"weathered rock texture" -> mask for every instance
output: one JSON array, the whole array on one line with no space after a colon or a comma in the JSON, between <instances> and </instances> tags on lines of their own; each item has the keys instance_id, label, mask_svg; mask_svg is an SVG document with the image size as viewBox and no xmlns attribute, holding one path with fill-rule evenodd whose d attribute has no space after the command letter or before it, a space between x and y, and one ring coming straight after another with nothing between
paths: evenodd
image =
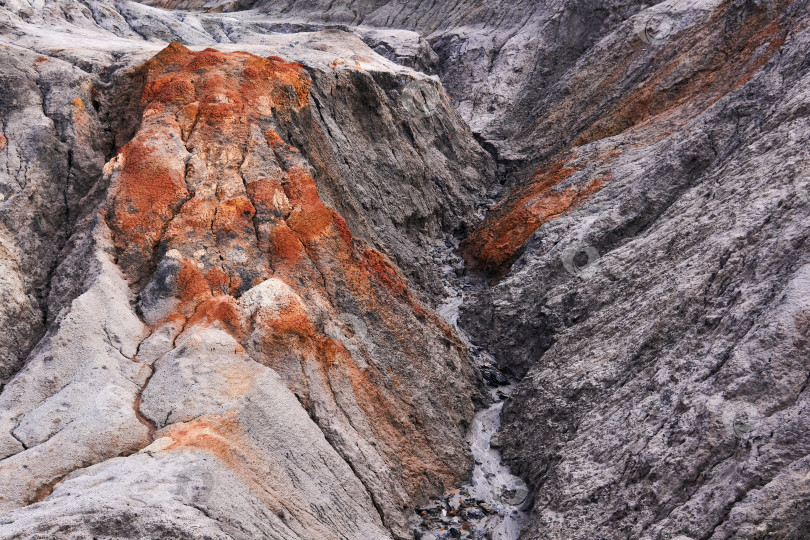
<instances>
[{"instance_id":1,"label":"weathered rock texture","mask_svg":"<svg viewBox=\"0 0 810 540\"><path fill-rule=\"evenodd\" d=\"M534 152L517 154L540 118L537 104L550 85L575 64L580 56L628 17L645 7L645 3L633 0L564 0L526 1L490 0L475 2L456 0L425 2L405 0L354 1L312 0L301 1L248 0L241 7L251 7L277 22L356 26L360 35L388 57L401 57L410 65L436 70L459 111L475 131L496 148L504 159L530 158ZM151 0L144 3L170 8L219 11L223 6L221 2L205 0Z\"/></svg>"},{"instance_id":2,"label":"weathered rock texture","mask_svg":"<svg viewBox=\"0 0 810 540\"><path fill-rule=\"evenodd\" d=\"M1 78L7 90L0 99L0 382L0 538L104 537L231 538L407 538L406 518L416 505L466 480L472 463L463 438L480 391L463 342L432 310L443 300L446 250L455 245L467 268L460 324L477 345L492 352L501 368L523 379L504 406L499 444L508 463L533 489L533 505L522 538L809 538L807 383L810 379L810 90L810 6L806 0L671 0L652 6L635 1L549 0L544 2L160 0L149 5L105 0L8 1L0 5Z\"/></svg>"},{"instance_id":3,"label":"weathered rock texture","mask_svg":"<svg viewBox=\"0 0 810 540\"><path fill-rule=\"evenodd\" d=\"M3 109L0 154L3 164L0 179L0 203L3 207L0 217L0 288L4 300L0 316L0 382L4 383L19 367L57 313L49 311L47 301L51 277L57 262L60 248L67 240L67 229L75 215L77 201L100 174L111 141L93 107L92 79L78 68L62 63L55 63L33 52L5 47L1 51L3 68L0 78L5 89L0 105Z\"/></svg>"},{"instance_id":4,"label":"weathered rock texture","mask_svg":"<svg viewBox=\"0 0 810 540\"><path fill-rule=\"evenodd\" d=\"M808 131L807 3L724 3L672 13L674 31L664 42L650 45L632 35L632 21L604 39L543 99L545 136L533 142L551 149L549 163L497 206L465 243L467 259L500 281L465 308L467 324L495 350L502 365L526 376L504 409L503 452L509 463L535 487L535 505L525 538L807 538L806 460L810 446L806 411L810 353L808 285Z\"/></svg>"},{"instance_id":5,"label":"weathered rock texture","mask_svg":"<svg viewBox=\"0 0 810 540\"><path fill-rule=\"evenodd\" d=\"M429 309L440 290L435 269L423 264L435 244L471 225L475 202L493 163L443 96L434 117L415 116L399 96L414 80L438 90L438 83L382 59L357 38L339 31L308 35L309 46L295 48L308 67L267 54L273 49L293 48L288 37L268 37L249 52L193 51L174 43L149 60L160 47L115 28L120 40L105 32L112 4L63 5L78 10L72 28L87 35L65 37L79 49L52 49L50 40L25 34L32 51L4 47L15 93L4 103L4 237L9 245L3 284L13 297L1 311L10 328L0 406L0 538L106 535L111 537L360 538L409 537L405 519L416 505L464 480L473 463L463 438L478 396L478 377L454 331ZM59 21L58 12L3 11L15 27ZM409 273L410 279L373 243L390 253ZM134 4L119 10L146 10L161 19L166 15ZM96 39L110 38L106 51Z\"/></svg>"}]
</instances>

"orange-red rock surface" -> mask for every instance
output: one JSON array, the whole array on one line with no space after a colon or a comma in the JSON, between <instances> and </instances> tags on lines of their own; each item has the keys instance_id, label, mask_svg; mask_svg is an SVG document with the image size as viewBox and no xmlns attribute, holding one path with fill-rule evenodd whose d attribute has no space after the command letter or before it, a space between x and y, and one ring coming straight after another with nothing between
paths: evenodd
<instances>
[{"instance_id":1,"label":"orange-red rock surface","mask_svg":"<svg viewBox=\"0 0 810 540\"><path fill-rule=\"evenodd\" d=\"M111 181L105 216L119 254L117 260L140 294L140 309L150 328L186 332L209 326L230 333L253 358L279 373L337 448L354 467L383 511L385 521L396 528L402 510L424 495L459 480L469 465L457 423L472 412L472 372L465 362L463 349L450 328L413 298L401 273L385 256L354 237L342 218L320 200L312 168L302 154L280 136L279 122L293 122L309 113L309 76L299 64L244 53L194 52L174 43L144 65L143 116L138 132L106 167ZM451 426L430 426L440 417L447 417ZM159 430L167 424L163 418L151 418Z\"/></svg>"},{"instance_id":2,"label":"orange-red rock surface","mask_svg":"<svg viewBox=\"0 0 810 540\"><path fill-rule=\"evenodd\" d=\"M594 174L572 185L563 185L568 177L584 168L584 163L596 163L603 168L621 151L621 143L609 153L591 157L593 150L578 158L577 154L590 143L630 132L629 138L636 147L651 145L685 125L731 91L745 84L755 72L768 62L783 43L786 35L796 28L789 18L779 16L791 2L778 2L773 7L754 9L742 16L732 16L732 2L724 2L700 24L666 40L668 46L653 50L652 66L636 81L631 70L647 60L651 47L636 35L632 45L605 70L576 72L566 83L571 91L564 93L538 121L535 132L545 128L567 132L573 138L544 165L529 175L487 214L486 220L466 239L462 248L470 266L495 277L503 275L520 255L526 242L539 227L571 210L599 189L612 175L604 173ZM716 30L719 25L728 26L722 36ZM558 137L550 144L558 145L567 138ZM531 148L530 139L523 144Z\"/></svg>"},{"instance_id":3,"label":"orange-red rock surface","mask_svg":"<svg viewBox=\"0 0 810 540\"><path fill-rule=\"evenodd\" d=\"M572 209L600 188L609 176L598 176L582 187L560 185L577 170L577 165L568 162L573 156L565 156L548 167L538 170L525 186L518 188L503 201L490 210L484 222L475 229L463 242L461 248L470 267L496 277L505 274L519 255L524 244L540 226Z\"/></svg>"},{"instance_id":4,"label":"orange-red rock surface","mask_svg":"<svg viewBox=\"0 0 810 540\"><path fill-rule=\"evenodd\" d=\"M0 278L0 539L41 538L405 538L443 536L529 538L804 538L810 498L808 392L810 141L810 0L546 0L539 2L436 0L309 0L305 3L252 0L12 0L0 8ZM453 329L436 318L432 307L467 333L465 342L491 385L521 378L471 423L477 378Z\"/></svg>"}]
</instances>

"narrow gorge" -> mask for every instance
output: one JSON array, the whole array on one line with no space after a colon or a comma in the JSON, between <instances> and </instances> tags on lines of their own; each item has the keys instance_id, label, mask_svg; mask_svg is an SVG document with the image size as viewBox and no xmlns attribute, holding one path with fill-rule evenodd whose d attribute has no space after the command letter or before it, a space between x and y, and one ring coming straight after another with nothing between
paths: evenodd
<instances>
[{"instance_id":1,"label":"narrow gorge","mask_svg":"<svg viewBox=\"0 0 810 540\"><path fill-rule=\"evenodd\" d=\"M810 7L807 0L515 0L144 0L0 0L0 431L0 539L496 539L810 540Z\"/></svg>"}]
</instances>

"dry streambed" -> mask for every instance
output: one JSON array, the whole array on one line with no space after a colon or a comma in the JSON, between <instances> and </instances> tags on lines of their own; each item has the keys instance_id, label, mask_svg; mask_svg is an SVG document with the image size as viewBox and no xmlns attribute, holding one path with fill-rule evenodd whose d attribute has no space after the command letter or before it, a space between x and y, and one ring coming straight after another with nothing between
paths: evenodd
<instances>
[{"instance_id":1,"label":"dry streambed","mask_svg":"<svg viewBox=\"0 0 810 540\"><path fill-rule=\"evenodd\" d=\"M437 311L448 323L452 324L470 349L472 358L484 376L491 401L490 405L476 413L467 434L467 441L476 463L470 481L417 509L410 522L414 529L414 537L423 540L441 540L455 538L506 540L516 540L528 518L527 511L531 503L530 491L523 480L512 474L508 466L502 463L499 448L498 431L501 424L501 412L505 401L514 388L516 381L500 370L496 361L490 354L473 345L463 330L457 326L459 308L465 302L465 292L476 289L480 284L466 280L462 283L454 276L463 263L458 257L451 253L444 255L441 260L447 298Z\"/></svg>"}]
</instances>

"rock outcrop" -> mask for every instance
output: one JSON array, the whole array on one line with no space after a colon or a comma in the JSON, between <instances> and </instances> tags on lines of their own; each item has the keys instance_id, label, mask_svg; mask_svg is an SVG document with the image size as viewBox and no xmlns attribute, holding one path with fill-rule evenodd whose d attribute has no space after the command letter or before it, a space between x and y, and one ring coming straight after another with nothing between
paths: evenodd
<instances>
[{"instance_id":1,"label":"rock outcrop","mask_svg":"<svg viewBox=\"0 0 810 540\"><path fill-rule=\"evenodd\" d=\"M535 488L535 504L525 538L805 538L809 529L804 515L807 438L808 292L807 118L807 4L803 3L725 3L672 13L672 36L652 44L633 36L630 22L598 44L546 98L543 137L532 142L552 149L549 164L503 200L465 243L467 259L498 282L464 307L468 330L489 345L503 365L525 377L503 410L502 450L508 463ZM606 54L614 69L603 70Z\"/></svg>"},{"instance_id":2,"label":"rock outcrop","mask_svg":"<svg viewBox=\"0 0 810 540\"><path fill-rule=\"evenodd\" d=\"M445 493L477 523L495 523L462 483L481 481L468 445L474 409L491 403L475 365L495 359L481 371L492 385L516 384L502 405L501 429L492 443L532 493L520 501L521 538L791 538L808 538L808 381L810 377L810 90L810 7L807 0L670 0L651 6L637 1L549 0L544 2L160 0L141 3L105 0L8 1L0 7L1 79L8 90L0 100L0 500L0 538L405 538L474 535L441 512L447 501L431 506L430 527L412 519L414 509Z\"/></svg>"},{"instance_id":3,"label":"rock outcrop","mask_svg":"<svg viewBox=\"0 0 810 540\"><path fill-rule=\"evenodd\" d=\"M296 47L308 66L268 54L270 46L284 48L286 37L252 47L265 57L245 52L193 51L174 43L150 59L155 43L115 39L98 57L90 42L85 65L71 65L81 51L52 50L46 41L33 52L5 47L9 66L19 65L20 92L5 103L7 233L11 247L9 285L15 301L4 306L3 317L20 325L3 363L7 380L1 392L0 537L101 535L127 537L141 530L158 537L382 538L411 536L405 519L416 505L465 479L473 463L463 437L479 395L478 376L454 330L430 310L438 291L435 269L423 264L438 243L472 225L474 203L492 163L433 81L382 59L357 38L339 31L310 35L310 47ZM436 118L419 115L400 96L412 82L436 91ZM41 220L50 202L57 212L47 227L30 225L20 216ZM411 271L409 280L375 243ZM105 36L104 24L87 30Z\"/></svg>"}]
</instances>

